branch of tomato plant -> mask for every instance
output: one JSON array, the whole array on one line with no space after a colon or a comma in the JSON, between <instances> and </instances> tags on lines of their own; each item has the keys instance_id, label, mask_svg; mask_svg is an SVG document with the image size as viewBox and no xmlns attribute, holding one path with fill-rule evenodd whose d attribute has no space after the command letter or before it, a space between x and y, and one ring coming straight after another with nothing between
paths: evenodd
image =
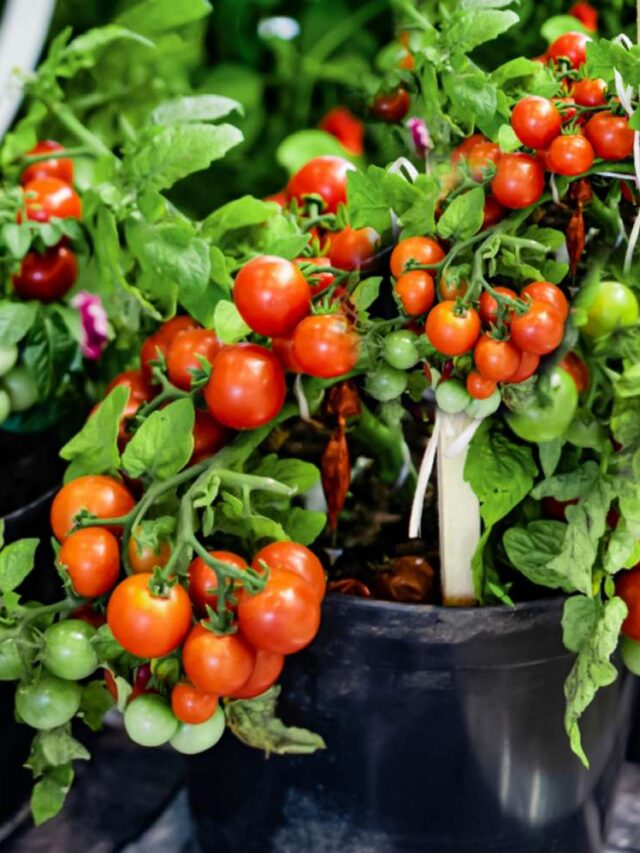
<instances>
[{"instance_id":1,"label":"branch of tomato plant","mask_svg":"<svg viewBox=\"0 0 640 853\"><path fill-rule=\"evenodd\" d=\"M47 160L88 156L94 153L88 146L77 146L63 149L59 151L50 151L42 154L34 155L22 155L19 160L20 165L26 167L35 163Z\"/></svg>"},{"instance_id":2,"label":"branch of tomato plant","mask_svg":"<svg viewBox=\"0 0 640 853\"><path fill-rule=\"evenodd\" d=\"M97 156L105 156L116 157L109 147L97 136L82 124L66 105L52 102L46 99L41 99L52 115L71 133L92 152Z\"/></svg>"}]
</instances>

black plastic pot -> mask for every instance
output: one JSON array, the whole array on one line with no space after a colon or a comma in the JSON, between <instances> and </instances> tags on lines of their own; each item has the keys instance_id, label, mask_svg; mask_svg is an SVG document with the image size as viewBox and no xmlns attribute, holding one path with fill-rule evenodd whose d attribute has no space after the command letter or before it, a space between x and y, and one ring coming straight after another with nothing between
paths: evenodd
<instances>
[{"instance_id":1,"label":"black plastic pot","mask_svg":"<svg viewBox=\"0 0 640 853\"><path fill-rule=\"evenodd\" d=\"M607 813L627 741L634 684L626 675L600 693L584 717L581 731L592 769L586 771L571 752L563 728L563 683L573 661L562 645L560 623L562 599L550 599L507 608L463 609L402 605L338 596L326 599L321 632L312 646L286 663L280 712L286 722L315 729L326 738L328 750L309 756L265 758L227 735L216 749L190 760L190 799L203 851L223 851L381 853L400 851L450 853L595 853L600 850Z\"/></svg>"}]
</instances>

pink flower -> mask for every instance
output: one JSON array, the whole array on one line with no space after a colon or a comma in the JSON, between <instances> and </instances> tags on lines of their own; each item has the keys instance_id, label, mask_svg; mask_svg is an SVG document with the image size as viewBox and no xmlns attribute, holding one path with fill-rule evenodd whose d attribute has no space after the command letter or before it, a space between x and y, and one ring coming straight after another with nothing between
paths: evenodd
<instances>
[{"instance_id":1,"label":"pink flower","mask_svg":"<svg viewBox=\"0 0 640 853\"><path fill-rule=\"evenodd\" d=\"M432 143L428 129L424 120L415 117L409 119L406 124L410 132L417 156L420 157L425 157L427 153L432 147Z\"/></svg>"},{"instance_id":2,"label":"pink flower","mask_svg":"<svg viewBox=\"0 0 640 853\"><path fill-rule=\"evenodd\" d=\"M81 291L75 295L71 301L71 305L79 310L82 327L82 338L80 344L83 355L88 359L95 360L99 359L108 342L108 318L100 297L85 291Z\"/></svg>"}]
</instances>

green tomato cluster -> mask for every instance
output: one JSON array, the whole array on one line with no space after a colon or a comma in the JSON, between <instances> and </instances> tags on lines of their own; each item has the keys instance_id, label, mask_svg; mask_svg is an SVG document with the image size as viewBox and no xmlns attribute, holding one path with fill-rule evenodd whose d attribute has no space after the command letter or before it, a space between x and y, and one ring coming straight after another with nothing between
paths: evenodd
<instances>
[{"instance_id":1,"label":"green tomato cluster","mask_svg":"<svg viewBox=\"0 0 640 853\"><path fill-rule=\"evenodd\" d=\"M497 388L489 397L481 400L472 398L463 383L457 379L448 379L439 383L436 389L435 396L438 407L447 414L458 414L463 412L475 419L482 419L495 413L500 406L502 398L500 392Z\"/></svg>"},{"instance_id":2,"label":"green tomato cluster","mask_svg":"<svg viewBox=\"0 0 640 853\"><path fill-rule=\"evenodd\" d=\"M22 412L32 407L38 400L38 389L34 378L29 370L23 365L17 363L19 354L18 349L14 344L9 346L0 346L0 423L4 422L12 412Z\"/></svg>"},{"instance_id":3,"label":"green tomato cluster","mask_svg":"<svg viewBox=\"0 0 640 853\"><path fill-rule=\"evenodd\" d=\"M138 697L127 706L124 715L125 730L132 741L139 745L147 747L156 747L168 743L179 752L186 754L196 754L207 750L214 746L221 738L225 727L225 715L220 705L211 718L203 723L194 725L182 723L177 719L166 700L157 694L146 694Z\"/></svg>"}]
</instances>

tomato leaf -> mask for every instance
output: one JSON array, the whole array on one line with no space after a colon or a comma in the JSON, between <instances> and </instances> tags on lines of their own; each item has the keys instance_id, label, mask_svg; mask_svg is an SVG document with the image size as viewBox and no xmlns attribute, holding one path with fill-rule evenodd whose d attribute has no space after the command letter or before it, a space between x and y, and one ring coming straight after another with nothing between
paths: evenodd
<instances>
[{"instance_id":1,"label":"tomato leaf","mask_svg":"<svg viewBox=\"0 0 640 853\"><path fill-rule=\"evenodd\" d=\"M552 568L552 561L562 551L567 525L559 521L545 520L532 521L525 527L512 527L503 534L503 542L507 556L516 569L529 579L532 583L554 589L561 589L566 592L573 592L576 588L566 575Z\"/></svg>"},{"instance_id":2,"label":"tomato leaf","mask_svg":"<svg viewBox=\"0 0 640 853\"><path fill-rule=\"evenodd\" d=\"M38 314L39 306L37 302L14 302L3 299L0 303L0 345L7 346L17 343L25 337L34 323Z\"/></svg>"},{"instance_id":3,"label":"tomato leaf","mask_svg":"<svg viewBox=\"0 0 640 853\"><path fill-rule=\"evenodd\" d=\"M135 478L146 475L155 479L167 479L173 476L187 464L193 452L194 439L192 434L195 415L193 403L190 398L176 400L164 408L151 413L138 429L128 444L122 456L122 464L130 476Z\"/></svg>"},{"instance_id":4,"label":"tomato leaf","mask_svg":"<svg viewBox=\"0 0 640 853\"><path fill-rule=\"evenodd\" d=\"M71 735L70 726L66 725L61 727L43 732L36 736L32 749L40 750L42 760L47 766L57 767L65 765L74 760L87 760L91 757L87 749ZM34 745L37 740L37 746Z\"/></svg>"},{"instance_id":5,"label":"tomato leaf","mask_svg":"<svg viewBox=\"0 0 640 853\"><path fill-rule=\"evenodd\" d=\"M595 461L587 461L582 465L569 472L549 477L537 484L531 492L532 497L538 500L548 497L552 497L559 501L567 501L584 497L589 494L599 478L599 467Z\"/></svg>"},{"instance_id":6,"label":"tomato leaf","mask_svg":"<svg viewBox=\"0 0 640 853\"><path fill-rule=\"evenodd\" d=\"M219 246L225 237L232 232L250 227L259 225L280 214L280 207L274 202L265 202L252 196L247 195L226 204L216 210L203 221L201 228L201 234L214 245Z\"/></svg>"},{"instance_id":7,"label":"tomato leaf","mask_svg":"<svg viewBox=\"0 0 640 853\"><path fill-rule=\"evenodd\" d=\"M79 713L86 725L93 731L101 731L105 714L114 707L115 703L103 680L101 679L92 681L83 688Z\"/></svg>"},{"instance_id":8,"label":"tomato leaf","mask_svg":"<svg viewBox=\"0 0 640 853\"><path fill-rule=\"evenodd\" d=\"M59 767L48 769L42 778L34 786L31 797L31 811L35 825L38 826L57 815L63 807L67 794L71 787L74 776L73 767L69 764Z\"/></svg>"},{"instance_id":9,"label":"tomato leaf","mask_svg":"<svg viewBox=\"0 0 640 853\"><path fill-rule=\"evenodd\" d=\"M517 23L519 19L517 14L513 11L472 7L466 9L464 4L459 4L451 17L451 21L445 32L446 41L454 51L461 53L468 53L481 44L494 39Z\"/></svg>"},{"instance_id":10,"label":"tomato leaf","mask_svg":"<svg viewBox=\"0 0 640 853\"><path fill-rule=\"evenodd\" d=\"M24 362L34 377L41 398L45 399L51 396L60 388L77 352L77 346L66 325L58 314L40 312L29 331L23 355Z\"/></svg>"},{"instance_id":11,"label":"tomato leaf","mask_svg":"<svg viewBox=\"0 0 640 853\"><path fill-rule=\"evenodd\" d=\"M226 344L234 343L239 341L246 337L250 332L250 328L244 321L240 315L234 303L226 299L222 299L216 304L214 312L213 326L219 339Z\"/></svg>"},{"instance_id":12,"label":"tomato leaf","mask_svg":"<svg viewBox=\"0 0 640 853\"><path fill-rule=\"evenodd\" d=\"M213 121L226 116L234 111L243 112L242 105L234 99L218 95L205 94L201 95L187 96L174 100L165 102L157 106L150 115L151 122L161 125L166 125L178 122L207 121Z\"/></svg>"},{"instance_id":13,"label":"tomato leaf","mask_svg":"<svg viewBox=\"0 0 640 853\"><path fill-rule=\"evenodd\" d=\"M280 144L276 151L276 161L291 175L313 158L326 155L337 156L351 160L357 159L332 135L323 130L314 129L299 131L285 138Z\"/></svg>"},{"instance_id":14,"label":"tomato leaf","mask_svg":"<svg viewBox=\"0 0 640 853\"><path fill-rule=\"evenodd\" d=\"M89 474L99 474L116 472L120 463L120 457L117 441L120 422L129 396L129 390L122 386L116 386L96 408L79 432L62 447L60 456L71 463L65 473L65 482Z\"/></svg>"},{"instance_id":15,"label":"tomato leaf","mask_svg":"<svg viewBox=\"0 0 640 853\"><path fill-rule=\"evenodd\" d=\"M377 166L369 166L366 171L352 171L347 174L347 194L348 202L347 206L350 222L353 228L372 227L381 235L391 227L390 205L384 188L385 170ZM400 178L403 184L407 183Z\"/></svg>"},{"instance_id":16,"label":"tomato leaf","mask_svg":"<svg viewBox=\"0 0 640 853\"><path fill-rule=\"evenodd\" d=\"M296 727L288 727L275 715L277 702L281 691L281 687L272 687L262 695L250 700L228 700L225 704L225 714L228 726L235 736L248 746L264 750L267 755L273 753L281 755L294 754L309 754L327 747L322 737L308 730Z\"/></svg>"},{"instance_id":17,"label":"tomato leaf","mask_svg":"<svg viewBox=\"0 0 640 853\"><path fill-rule=\"evenodd\" d=\"M144 0L124 11L117 19L117 23L141 33L155 35L174 30L197 21L208 15L212 8L208 0L181 0L180 4L172 0Z\"/></svg>"},{"instance_id":18,"label":"tomato leaf","mask_svg":"<svg viewBox=\"0 0 640 853\"><path fill-rule=\"evenodd\" d=\"M0 553L0 592L5 593L10 592L18 587L33 569L35 553L40 540L33 538L28 539L22 539L5 546Z\"/></svg>"},{"instance_id":19,"label":"tomato leaf","mask_svg":"<svg viewBox=\"0 0 640 853\"><path fill-rule=\"evenodd\" d=\"M588 641L594 630L600 608L600 600L580 595L569 597L565 602L562 616L563 642L566 648L577 653L581 651Z\"/></svg>"},{"instance_id":20,"label":"tomato leaf","mask_svg":"<svg viewBox=\"0 0 640 853\"><path fill-rule=\"evenodd\" d=\"M463 240L467 239L479 231L482 226L484 215L484 190L480 187L472 189L465 193L456 197L448 206L438 222L437 229L438 235L446 239Z\"/></svg>"},{"instance_id":21,"label":"tomato leaf","mask_svg":"<svg viewBox=\"0 0 640 853\"><path fill-rule=\"evenodd\" d=\"M291 540L307 546L311 544L318 538L325 528L327 523L327 517L326 513L314 510L309 510L298 507L294 507L287 512L283 522L286 532Z\"/></svg>"}]
</instances>

